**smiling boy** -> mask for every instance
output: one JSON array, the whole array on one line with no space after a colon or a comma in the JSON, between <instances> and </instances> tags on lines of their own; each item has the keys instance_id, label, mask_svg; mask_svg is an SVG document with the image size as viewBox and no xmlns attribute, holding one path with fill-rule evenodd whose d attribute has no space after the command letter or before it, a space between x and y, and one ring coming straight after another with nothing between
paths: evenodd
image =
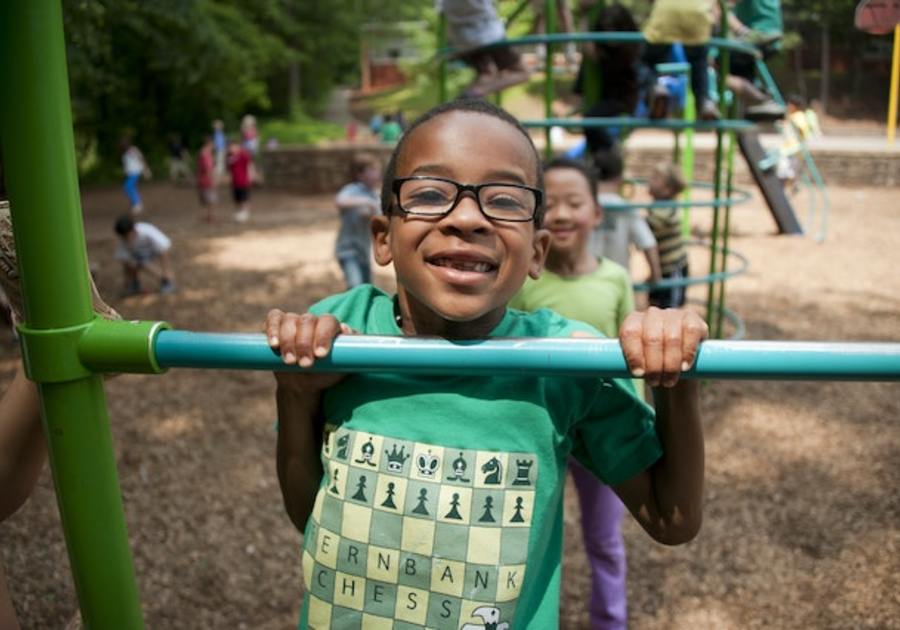
<instances>
[{"instance_id":1,"label":"smiling boy","mask_svg":"<svg viewBox=\"0 0 900 630\"><path fill-rule=\"evenodd\" d=\"M706 326L695 314L654 310L627 320L622 329L623 349L632 371L659 386L657 419L626 383L612 379L515 376L434 376L398 374L354 374L276 373L279 422L277 469L287 512L304 537L303 566L307 591L300 627L557 628L562 547L562 491L569 454L612 486L651 536L670 545L691 539L699 528L702 508L703 448L695 384L678 381L679 372L691 364ZM383 215L371 219L375 258L379 265L393 263L399 289L394 297L366 284L316 304L304 315L271 310L264 330L287 364L306 366L327 355L336 334L425 335L461 340L495 337L566 337L598 333L548 311L526 314L506 308L527 277L538 277L549 245L549 234L540 228L543 210L541 171L537 154L526 132L511 115L482 101L456 101L436 108L414 123L397 147L386 170L382 194Z\"/></svg>"}]
</instances>

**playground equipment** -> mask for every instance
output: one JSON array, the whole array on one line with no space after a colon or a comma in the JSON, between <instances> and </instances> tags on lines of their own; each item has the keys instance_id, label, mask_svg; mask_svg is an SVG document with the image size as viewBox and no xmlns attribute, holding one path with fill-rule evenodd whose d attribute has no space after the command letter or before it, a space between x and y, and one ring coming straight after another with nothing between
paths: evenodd
<instances>
[{"instance_id":1,"label":"playground equipment","mask_svg":"<svg viewBox=\"0 0 900 630\"><path fill-rule=\"evenodd\" d=\"M728 249L733 187L735 146L739 146L776 222L781 234L802 234L803 229L773 167L775 157L763 149L759 142L754 122L736 118L736 104L726 87L731 53L742 53L754 57L759 75L776 102L784 106L784 101L757 48L751 45L728 39L727 7L721 2L721 31L727 38L711 38L707 45L719 51L717 90L725 107L723 120L696 121L690 99L683 119L652 119L630 116L610 118L559 118L553 116L554 87L553 46L566 42L635 44L645 42L642 32L555 33L555 8L553 0L545 0L546 34L505 39L483 46L484 49L506 46L546 45L544 76L544 119L522 120L524 127L545 129L545 156L553 155L552 128L577 129L604 127L625 130L640 128L666 129L674 132L673 161L680 162L688 181L692 180L694 169L693 131L710 131L716 134L715 169L711 188L717 203L712 205L713 223L709 241L710 261L708 274L702 280L709 285L706 301L706 316L713 338L722 337L724 319L741 322L725 305L725 277L729 277L725 253ZM800 179L808 187L810 208L807 222L810 227L818 223L817 241L824 238L829 202L822 179L812 157L803 142L796 148L805 166ZM438 39L441 53L438 71L441 101L447 98L446 80L447 76L445 40L441 21ZM601 88L594 79L596 74L589 68L584 72L586 101L595 101ZM685 237L689 232L689 210L694 204L687 203L682 206ZM661 64L657 69L663 72L685 72L680 64ZM699 283L695 277L657 286L686 286ZM683 197L687 202L691 199L690 188L698 184L693 181ZM639 205L652 211L661 206L655 203ZM683 151L680 141L682 131L687 139ZM648 290L649 285L635 285L635 290ZM524 1L512 15L517 16L524 7Z\"/></svg>"},{"instance_id":2,"label":"playground equipment","mask_svg":"<svg viewBox=\"0 0 900 630\"><path fill-rule=\"evenodd\" d=\"M25 321L20 330L24 361L29 378L38 384L50 461L74 581L85 626L95 630L143 628L143 624L114 459L101 371L158 373L169 367L223 366L262 369L285 369L260 336L204 335L170 330L166 323L105 321L92 314L83 226L80 208L60 2L9 1L0 4L0 82L12 96L0 102L0 127L25 307ZM608 375L623 374L623 358L613 342L582 340L548 342L531 340L456 343L397 339L339 339L326 366L332 369L410 369L443 372L482 370L493 374L500 370ZM900 380L900 344L808 344L776 342L732 345L705 343L691 377L873 379Z\"/></svg>"}]
</instances>

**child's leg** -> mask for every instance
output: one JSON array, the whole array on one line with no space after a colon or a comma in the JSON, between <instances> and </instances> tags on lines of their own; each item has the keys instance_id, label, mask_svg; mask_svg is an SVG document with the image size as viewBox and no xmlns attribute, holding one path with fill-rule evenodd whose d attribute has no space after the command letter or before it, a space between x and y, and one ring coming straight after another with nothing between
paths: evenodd
<instances>
[{"instance_id":1,"label":"child's leg","mask_svg":"<svg viewBox=\"0 0 900 630\"><path fill-rule=\"evenodd\" d=\"M139 264L133 261L123 261L122 264L124 284L123 289L123 295L134 295L140 291L139 270Z\"/></svg>"},{"instance_id":2,"label":"child's leg","mask_svg":"<svg viewBox=\"0 0 900 630\"><path fill-rule=\"evenodd\" d=\"M625 630L627 623L627 607L625 550L620 527L625 507L612 490L574 460L570 460L570 467L579 497L582 514L582 530L592 576L592 592L590 606L591 627L595 630Z\"/></svg>"},{"instance_id":3,"label":"child's leg","mask_svg":"<svg viewBox=\"0 0 900 630\"><path fill-rule=\"evenodd\" d=\"M141 208L142 204L140 196L138 192L137 185L140 176L136 174L134 175L127 175L123 186L125 193L128 198L132 208L133 209Z\"/></svg>"}]
</instances>

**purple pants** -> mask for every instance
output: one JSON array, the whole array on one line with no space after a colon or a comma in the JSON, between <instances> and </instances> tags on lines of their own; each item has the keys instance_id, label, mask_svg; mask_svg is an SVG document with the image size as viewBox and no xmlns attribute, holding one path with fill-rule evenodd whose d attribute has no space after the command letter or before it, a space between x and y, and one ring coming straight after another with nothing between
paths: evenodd
<instances>
[{"instance_id":1,"label":"purple pants","mask_svg":"<svg viewBox=\"0 0 900 630\"><path fill-rule=\"evenodd\" d=\"M625 549L620 527L625 507L612 490L574 460L570 460L569 466L578 492L582 515L582 530L592 576L592 592L590 604L591 629L596 630L625 630L627 626L626 574Z\"/></svg>"}]
</instances>

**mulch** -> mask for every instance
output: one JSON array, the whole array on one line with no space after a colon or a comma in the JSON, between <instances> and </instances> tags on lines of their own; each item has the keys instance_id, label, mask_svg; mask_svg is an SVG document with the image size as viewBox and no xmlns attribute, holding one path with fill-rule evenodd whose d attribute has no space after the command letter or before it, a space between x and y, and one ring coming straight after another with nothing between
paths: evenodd
<instances>
[{"instance_id":1,"label":"mulch","mask_svg":"<svg viewBox=\"0 0 900 630\"><path fill-rule=\"evenodd\" d=\"M761 382L706 382L701 395L707 444L706 514L703 529L693 543L672 549L654 543L627 517L623 527L628 553L630 626L635 629L824 628L900 628L900 407L897 383ZM289 628L296 624L301 591L300 540L283 510L274 467L274 382L267 373L180 370L157 376L122 375L107 382L106 391L128 526L147 628ZM101 292L128 318L165 319L179 329L256 332L272 306L300 309L342 287L341 275L331 256L337 219L329 197L299 197L267 191L254 192L252 222L241 226L228 221L231 209L221 209L223 221L209 226L200 222L193 189L154 184L145 187L147 218L173 237L178 293L115 299L122 282L113 260L113 220L126 206L119 189L89 190L83 196L88 249ZM777 237L772 220L757 201L734 209L732 246L750 259L750 270L727 284L728 305L744 318L750 339L900 341L900 223L894 190L831 190L833 208L828 237L821 245L806 237ZM63 628L77 607L49 470L26 505L0 527L0 555L23 628ZM590 582L578 525L578 507L572 492L567 495L565 561L561 613L564 628L586 628ZM13 375L19 354L9 332L0 331L0 380L4 385ZM703 250L691 250L692 269L698 274L707 265ZM708 231L709 214L695 210L697 232ZM691 288L690 297L703 300L706 288ZM391 276L381 271L377 282L389 288Z\"/></svg>"}]
</instances>

